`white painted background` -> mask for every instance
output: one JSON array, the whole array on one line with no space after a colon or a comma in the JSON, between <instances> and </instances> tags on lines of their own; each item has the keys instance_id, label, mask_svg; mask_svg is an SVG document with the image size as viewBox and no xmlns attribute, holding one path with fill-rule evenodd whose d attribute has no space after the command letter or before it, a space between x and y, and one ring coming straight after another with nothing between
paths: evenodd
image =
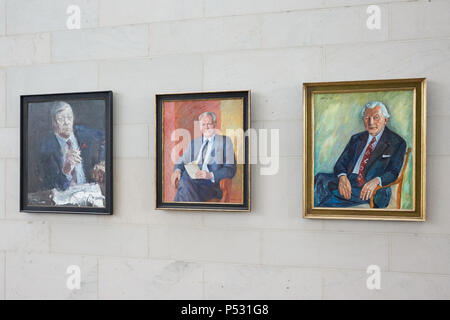
<instances>
[{"instance_id":1,"label":"white painted background","mask_svg":"<svg viewBox=\"0 0 450 320\"><path fill-rule=\"evenodd\" d=\"M450 117L449 99L450 77L450 1L444 0L126 0L0 0L0 299L30 298L86 299L123 298L179 298L200 299L281 298L285 299L322 298L450 298L450 213L449 209ZM427 205L428 221L424 223L348 221L314 221L301 219L302 118L301 82L400 78L427 77L429 88L428 108ZM252 166L252 214L172 212L154 211L154 93L252 89L252 126L256 128L280 128L280 170L276 176L259 176L259 165ZM19 95L27 94L91 91L114 90L115 216L60 215L19 213ZM79 5L82 12L82 30L66 30L66 7L71 4ZM382 11L381 30L371 31L366 28L366 9L369 4L378 4ZM66 287L66 267L72 264L80 265L82 273L81 290L69 291ZM366 267L371 264L378 264L382 270L381 291L366 289Z\"/></svg>"}]
</instances>

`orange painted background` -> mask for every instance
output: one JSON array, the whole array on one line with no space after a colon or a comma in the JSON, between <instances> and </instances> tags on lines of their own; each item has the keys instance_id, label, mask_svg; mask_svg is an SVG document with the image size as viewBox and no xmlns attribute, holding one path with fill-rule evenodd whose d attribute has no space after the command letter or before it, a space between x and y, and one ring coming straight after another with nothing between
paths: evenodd
<instances>
[{"instance_id":1,"label":"orange painted background","mask_svg":"<svg viewBox=\"0 0 450 320\"><path fill-rule=\"evenodd\" d=\"M163 201L168 202L173 201L177 190L171 184L171 177L175 163L172 158L178 159L183 153L184 148L188 148L191 140L202 136L198 126L198 116L204 112L215 112L217 121L216 128L220 131L219 134L226 135L226 129L243 129L243 103L241 99L228 99L224 100L204 100L172 101L164 102L163 107ZM236 174L232 181L232 191L229 203L243 203L243 165L238 163ZM184 139L179 133L172 142L172 135L177 128L181 128L190 132L190 139ZM237 158L241 156L237 147L238 143L243 143L243 137L241 141L233 141L234 150ZM171 153L175 152L175 158Z\"/></svg>"}]
</instances>

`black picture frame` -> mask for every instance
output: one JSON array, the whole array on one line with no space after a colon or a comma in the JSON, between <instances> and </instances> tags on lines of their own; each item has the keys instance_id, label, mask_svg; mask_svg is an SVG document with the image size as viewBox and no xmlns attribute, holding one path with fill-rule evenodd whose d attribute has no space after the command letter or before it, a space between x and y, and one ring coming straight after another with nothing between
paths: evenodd
<instances>
[{"instance_id":1,"label":"black picture frame","mask_svg":"<svg viewBox=\"0 0 450 320\"><path fill-rule=\"evenodd\" d=\"M113 215L113 91L99 91L97 92L86 92L68 93L25 95L20 96L21 105L20 117L20 211L31 213L49 213L82 214ZM77 117L81 118L79 113L84 112L84 122L101 124L102 128L96 132L104 132L103 140L97 144L105 144L101 148L102 160L104 153L105 171L101 191L105 198L102 206L56 205L47 199L38 203L32 203L29 196L32 192L32 183L34 172L29 172L29 168L34 168L29 158L35 156L37 148L37 143L31 144L31 140L36 140L34 133L40 131L35 128L30 132L30 121L42 123L44 128L53 130L51 117L49 112L51 103L57 101L68 102L72 107L75 120L73 126L78 125ZM90 144L80 143L79 149L90 148ZM104 112L99 108L95 108L95 104L104 106ZM30 111L30 104L35 104L35 109ZM99 121L99 116L104 116L104 122ZM52 131L47 130L49 139ZM52 190L45 190L49 195ZM76 111L74 105L78 106ZM41 109L37 109L40 104ZM30 119L31 115L35 119ZM32 133L31 139L29 133ZM39 180L35 185L39 184Z\"/></svg>"},{"instance_id":2,"label":"black picture frame","mask_svg":"<svg viewBox=\"0 0 450 320\"><path fill-rule=\"evenodd\" d=\"M155 94L155 100L156 112L155 117L156 121L155 130L155 141L156 159L155 164L156 168L155 181L155 197L156 201L155 208L159 210L198 211L251 212L250 175L250 134L247 133L250 127L250 109L251 93L248 89L243 91L202 92L188 93L160 94ZM211 100L212 100L236 99L242 99L242 121L243 125L242 129L246 133L243 137L243 143L244 149L243 158L245 159L242 165L242 189L243 201L240 203L228 203L220 201L206 202L188 202L164 201L163 196L163 176L164 172L163 163L163 138L163 114L164 102L171 101Z\"/></svg>"}]
</instances>

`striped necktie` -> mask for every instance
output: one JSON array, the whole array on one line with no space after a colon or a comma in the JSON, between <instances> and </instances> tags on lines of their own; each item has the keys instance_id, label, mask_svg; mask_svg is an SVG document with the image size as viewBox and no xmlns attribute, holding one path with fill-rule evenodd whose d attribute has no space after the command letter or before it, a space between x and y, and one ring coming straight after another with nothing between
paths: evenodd
<instances>
[{"instance_id":1,"label":"striped necktie","mask_svg":"<svg viewBox=\"0 0 450 320\"><path fill-rule=\"evenodd\" d=\"M373 137L365 152L362 160L360 166L357 177L357 182L359 187L360 187L364 184L365 180L365 171L367 164L374 149L375 141L376 143L376 139L377 138Z\"/></svg>"}]
</instances>

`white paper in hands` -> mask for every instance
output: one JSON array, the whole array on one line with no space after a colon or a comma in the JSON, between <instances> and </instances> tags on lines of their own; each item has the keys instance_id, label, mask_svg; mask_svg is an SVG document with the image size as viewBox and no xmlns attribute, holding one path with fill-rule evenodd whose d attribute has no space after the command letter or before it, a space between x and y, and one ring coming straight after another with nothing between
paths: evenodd
<instances>
[{"instance_id":1,"label":"white paper in hands","mask_svg":"<svg viewBox=\"0 0 450 320\"><path fill-rule=\"evenodd\" d=\"M70 187L64 191L59 191L55 189L52 190L52 199L56 205L69 205L97 207L104 207L104 200L105 198L102 194L100 187L97 183L88 184L76 185Z\"/></svg>"},{"instance_id":2,"label":"white paper in hands","mask_svg":"<svg viewBox=\"0 0 450 320\"><path fill-rule=\"evenodd\" d=\"M191 179L197 179L196 177L196 173L201 170L199 168L199 167L196 161L193 161L189 163L184 165L187 172Z\"/></svg>"}]
</instances>

